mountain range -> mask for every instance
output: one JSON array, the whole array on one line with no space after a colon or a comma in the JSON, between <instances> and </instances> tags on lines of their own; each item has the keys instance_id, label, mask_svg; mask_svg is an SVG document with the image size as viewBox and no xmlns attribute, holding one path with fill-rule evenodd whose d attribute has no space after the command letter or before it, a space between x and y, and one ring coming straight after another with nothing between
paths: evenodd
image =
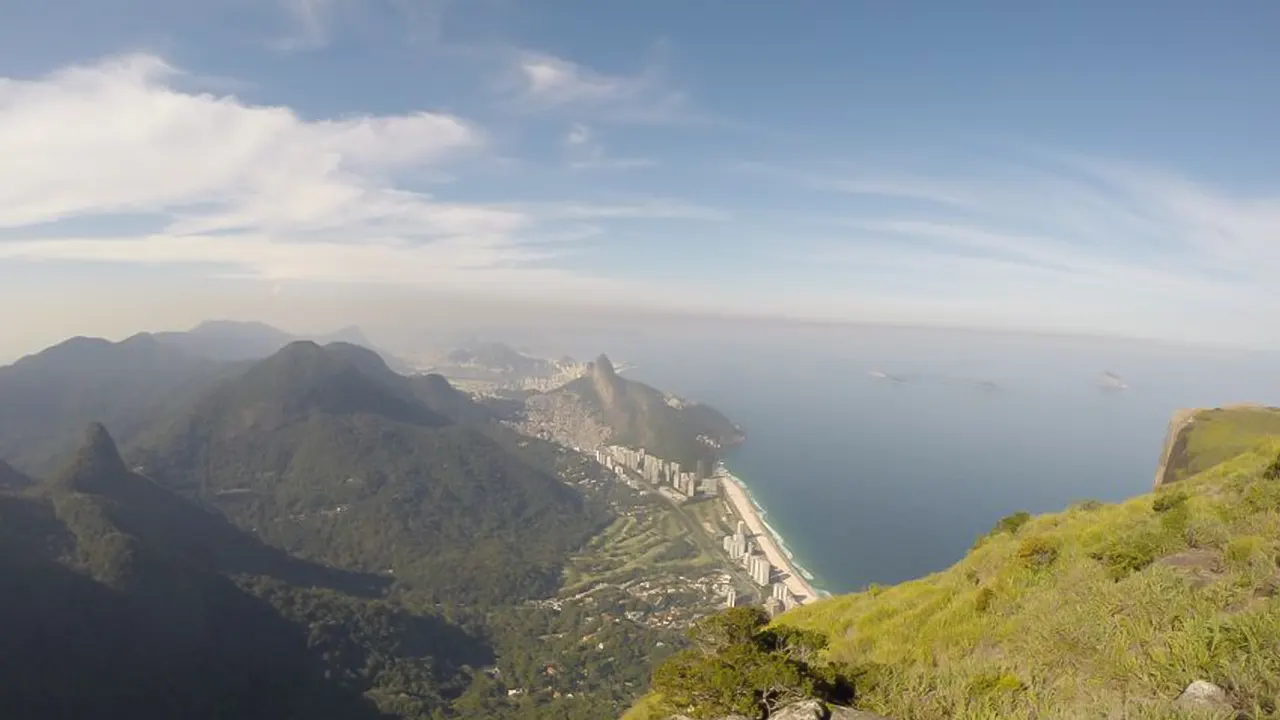
<instances>
[{"instance_id":1,"label":"mountain range","mask_svg":"<svg viewBox=\"0 0 1280 720\"><path fill-rule=\"evenodd\" d=\"M557 591L566 558L612 518L608 511L556 476L554 449L518 435L439 375L401 376L377 352L353 344L292 341L259 360L219 360L198 350L200 344L142 334L117 343L79 337L0 369L0 448L15 464L0 461L0 636L0 707L5 717L363 717L494 716L502 707L464 694L476 682L479 699L499 692L479 669L495 663L493 644L537 647L537 636L491 637L490 620ZM481 702L482 715L450 712L453 703ZM266 348L283 337L251 326Z\"/></svg>"},{"instance_id":2,"label":"mountain range","mask_svg":"<svg viewBox=\"0 0 1280 720\"><path fill-rule=\"evenodd\" d=\"M50 472L73 447L87 422L105 423L122 443L131 443L155 424L153 419L179 410L221 380L244 370L251 361L263 359L296 340L294 336L261 323L210 321L186 332L141 333L118 342L86 337L73 338L0 369L0 456L27 472L38 475ZM348 328L333 335L363 341L358 328Z\"/></svg>"},{"instance_id":3,"label":"mountain range","mask_svg":"<svg viewBox=\"0 0 1280 720\"><path fill-rule=\"evenodd\" d=\"M526 405L522 394L481 404L437 374L402 376L376 351L355 343L302 341L263 325L208 323L188 333L138 334L121 342L76 337L0 370L0 587L0 716L17 718L142 717L246 718L373 717L534 720L550 713L575 720L605 717L635 694L655 630L608 619L637 602L615 588L598 607L592 597L575 598L571 613L558 599L568 559L615 520L612 489L583 492L582 459L561 447L515 432L507 414ZM673 397L613 375L607 385L563 393L579 411L617 423L622 437L708 448ZM508 695L504 677L542 678L561 667L566 694ZM608 655L563 639L591 626L612 642L641 644ZM681 423L672 437L652 425Z\"/></svg>"}]
</instances>

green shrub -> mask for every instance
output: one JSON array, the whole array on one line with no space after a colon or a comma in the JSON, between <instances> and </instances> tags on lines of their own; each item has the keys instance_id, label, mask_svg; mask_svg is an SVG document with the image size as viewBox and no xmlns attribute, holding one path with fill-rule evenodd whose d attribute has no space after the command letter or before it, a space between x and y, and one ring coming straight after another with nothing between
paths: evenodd
<instances>
[{"instance_id":1,"label":"green shrub","mask_svg":"<svg viewBox=\"0 0 1280 720\"><path fill-rule=\"evenodd\" d=\"M971 548L976 549L989 539L1004 533L1014 535L1031 520L1032 516L1027 511L1018 511L999 520L988 533L979 537Z\"/></svg>"},{"instance_id":2,"label":"green shrub","mask_svg":"<svg viewBox=\"0 0 1280 720\"><path fill-rule=\"evenodd\" d=\"M987 612L995 598L995 593L991 588L987 587L981 589L978 593L975 600L975 608L978 613L983 613Z\"/></svg>"},{"instance_id":3,"label":"green shrub","mask_svg":"<svg viewBox=\"0 0 1280 720\"><path fill-rule=\"evenodd\" d=\"M1163 511L1157 510L1160 515L1161 526L1165 532L1172 536L1184 535L1191 518L1190 507L1183 501Z\"/></svg>"},{"instance_id":4,"label":"green shrub","mask_svg":"<svg viewBox=\"0 0 1280 720\"><path fill-rule=\"evenodd\" d=\"M1073 504L1070 509L1085 512L1091 512L1099 509L1105 505L1102 502L1094 499L1086 499Z\"/></svg>"},{"instance_id":5,"label":"green shrub","mask_svg":"<svg viewBox=\"0 0 1280 720\"><path fill-rule=\"evenodd\" d=\"M1018 511L999 520L991 532L992 535L1003 533L1015 534L1025 525L1030 521L1032 516L1027 511Z\"/></svg>"},{"instance_id":6,"label":"green shrub","mask_svg":"<svg viewBox=\"0 0 1280 720\"><path fill-rule=\"evenodd\" d=\"M662 709L668 714L683 714L698 718L713 718L735 713L756 718L767 717L779 707L801 699L815 697L831 702L849 703L853 698L853 680L848 667L824 662L820 655L827 642L826 634L786 627L769 628L767 615L758 608L743 607L731 609L697 621L690 633L694 647L673 655L654 670L651 687L661 698Z\"/></svg>"},{"instance_id":7,"label":"green shrub","mask_svg":"<svg viewBox=\"0 0 1280 720\"><path fill-rule=\"evenodd\" d=\"M1242 504L1247 511L1253 514L1280 511L1280 483L1260 483L1254 482L1245 489L1242 500Z\"/></svg>"},{"instance_id":8,"label":"green shrub","mask_svg":"<svg viewBox=\"0 0 1280 720\"><path fill-rule=\"evenodd\" d=\"M1225 559L1233 566L1239 568L1247 568L1254 556L1264 549L1264 540L1256 535L1247 535L1232 539L1228 544L1225 551Z\"/></svg>"},{"instance_id":9,"label":"green shrub","mask_svg":"<svg viewBox=\"0 0 1280 720\"><path fill-rule=\"evenodd\" d=\"M1020 544L1017 551L1017 557L1020 563L1026 567L1033 569L1041 569L1049 566L1057 559L1059 552L1058 543L1053 539L1046 536L1035 536L1024 539Z\"/></svg>"},{"instance_id":10,"label":"green shrub","mask_svg":"<svg viewBox=\"0 0 1280 720\"><path fill-rule=\"evenodd\" d=\"M1163 513L1183 505L1187 501L1188 496L1185 492L1179 491L1168 491L1157 494L1152 503L1152 509L1157 513Z\"/></svg>"},{"instance_id":11,"label":"green shrub","mask_svg":"<svg viewBox=\"0 0 1280 720\"><path fill-rule=\"evenodd\" d=\"M1266 468L1263 472L1263 478L1270 481L1276 481L1280 480L1280 455L1277 456Z\"/></svg>"},{"instance_id":12,"label":"green shrub","mask_svg":"<svg viewBox=\"0 0 1280 720\"><path fill-rule=\"evenodd\" d=\"M1020 692L1026 689L1026 684L1013 675L1006 673L983 673L972 678L968 686L968 693L971 698L987 697L995 695L1010 694Z\"/></svg>"},{"instance_id":13,"label":"green shrub","mask_svg":"<svg viewBox=\"0 0 1280 720\"><path fill-rule=\"evenodd\" d=\"M1140 532L1129 536L1115 539L1103 549L1090 555L1104 565L1113 580L1119 580L1150 565L1161 554L1161 538L1155 532Z\"/></svg>"}]
</instances>

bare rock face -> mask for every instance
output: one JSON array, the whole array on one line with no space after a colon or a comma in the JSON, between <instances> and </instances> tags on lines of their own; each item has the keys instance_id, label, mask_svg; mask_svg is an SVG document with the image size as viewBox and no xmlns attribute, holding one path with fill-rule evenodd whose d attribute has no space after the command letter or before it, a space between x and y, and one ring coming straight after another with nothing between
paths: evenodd
<instances>
[{"instance_id":1,"label":"bare rock face","mask_svg":"<svg viewBox=\"0 0 1280 720\"><path fill-rule=\"evenodd\" d=\"M828 720L890 720L882 716L867 712L844 707L832 707Z\"/></svg>"},{"instance_id":2,"label":"bare rock face","mask_svg":"<svg viewBox=\"0 0 1280 720\"><path fill-rule=\"evenodd\" d=\"M1206 681L1198 680L1189 684L1174 702L1175 707L1185 711L1191 711L1203 713L1213 713L1228 712L1233 709L1225 691L1221 687Z\"/></svg>"},{"instance_id":3,"label":"bare rock face","mask_svg":"<svg viewBox=\"0 0 1280 720\"><path fill-rule=\"evenodd\" d=\"M830 714L825 704L817 700L805 700L789 706L772 715L775 720L827 720Z\"/></svg>"}]
</instances>

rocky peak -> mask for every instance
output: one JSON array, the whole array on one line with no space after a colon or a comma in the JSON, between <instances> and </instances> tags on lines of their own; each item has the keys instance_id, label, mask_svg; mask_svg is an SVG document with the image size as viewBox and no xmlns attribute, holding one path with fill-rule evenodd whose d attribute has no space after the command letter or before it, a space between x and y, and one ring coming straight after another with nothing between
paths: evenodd
<instances>
[{"instance_id":1,"label":"rocky peak","mask_svg":"<svg viewBox=\"0 0 1280 720\"><path fill-rule=\"evenodd\" d=\"M90 424L79 448L54 481L58 485L79 492L92 493L103 492L114 479L129 473L120 455L117 445L103 425L95 422Z\"/></svg>"},{"instance_id":2,"label":"rocky peak","mask_svg":"<svg viewBox=\"0 0 1280 720\"><path fill-rule=\"evenodd\" d=\"M591 371L593 375L602 379L612 379L617 377L615 369L611 361L606 354L600 354L591 367Z\"/></svg>"},{"instance_id":3,"label":"rocky peak","mask_svg":"<svg viewBox=\"0 0 1280 720\"><path fill-rule=\"evenodd\" d=\"M0 490L7 489L18 489L25 488L33 483L28 477L11 466L4 461L0 459Z\"/></svg>"}]
</instances>

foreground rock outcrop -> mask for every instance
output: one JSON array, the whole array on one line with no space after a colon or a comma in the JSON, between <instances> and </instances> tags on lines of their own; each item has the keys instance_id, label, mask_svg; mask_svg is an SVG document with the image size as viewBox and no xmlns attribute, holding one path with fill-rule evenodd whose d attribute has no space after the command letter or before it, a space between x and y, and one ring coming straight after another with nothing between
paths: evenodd
<instances>
[{"instance_id":1,"label":"foreground rock outcrop","mask_svg":"<svg viewBox=\"0 0 1280 720\"><path fill-rule=\"evenodd\" d=\"M805 700L786 707L771 715L769 720L890 720L882 716L846 707L829 706L817 700ZM751 720L744 716L738 715L730 715L718 720ZM669 720L691 720L683 716L674 716Z\"/></svg>"}]
</instances>

